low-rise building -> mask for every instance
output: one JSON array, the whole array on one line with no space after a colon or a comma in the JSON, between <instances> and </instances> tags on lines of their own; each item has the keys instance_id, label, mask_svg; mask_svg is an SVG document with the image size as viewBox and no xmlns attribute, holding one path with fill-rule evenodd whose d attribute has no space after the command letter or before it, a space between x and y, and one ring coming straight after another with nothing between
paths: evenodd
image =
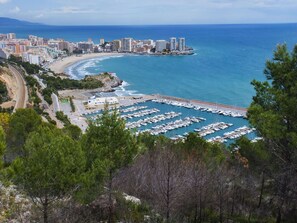
<instances>
[{"instance_id":1,"label":"low-rise building","mask_svg":"<svg viewBox=\"0 0 297 223\"><path fill-rule=\"evenodd\" d=\"M106 104L115 105L119 103L118 99L115 97L91 97L88 101L88 106L90 107L94 107Z\"/></svg>"}]
</instances>

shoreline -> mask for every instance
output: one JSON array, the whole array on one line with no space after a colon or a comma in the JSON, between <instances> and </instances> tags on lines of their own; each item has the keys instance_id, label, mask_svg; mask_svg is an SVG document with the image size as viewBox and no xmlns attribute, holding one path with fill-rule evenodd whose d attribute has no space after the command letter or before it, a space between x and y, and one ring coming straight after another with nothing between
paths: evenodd
<instances>
[{"instance_id":1,"label":"shoreline","mask_svg":"<svg viewBox=\"0 0 297 223\"><path fill-rule=\"evenodd\" d=\"M97 53L85 54L78 56L74 55L55 61L47 67L56 73L59 74L59 73L63 73L68 74L64 72L65 70L66 69L72 65L81 61L97 58L118 56L123 56L128 54L122 53L113 52L111 53ZM226 109L236 111L243 114L246 114L247 110L247 108L242 107L238 106L234 106L220 103L215 103L204 101L202 101L198 99L190 99L180 98L175 96L171 96L163 95L156 93L158 94L148 94L149 95L162 99L166 99L186 102L191 103L198 104L206 106L213 108L217 108L219 107L224 110ZM90 90L90 92L93 92L100 89L92 89L94 90ZM124 79L123 82L117 87L122 86ZM69 79L73 77L69 76ZM84 92L87 90L81 90ZM142 94L141 93L142 96L147 94ZM130 97L134 97L132 94ZM130 96L125 96L128 97Z\"/></svg>"},{"instance_id":2,"label":"shoreline","mask_svg":"<svg viewBox=\"0 0 297 223\"><path fill-rule=\"evenodd\" d=\"M66 72L65 71L65 69L78 62L91 59L104 57L113 56L121 56L125 54L121 53L118 53L114 52L112 53L95 53L79 55L80 56L75 55L69 56L62 59L57 60L52 63L48 66L48 68L58 74Z\"/></svg>"}]
</instances>

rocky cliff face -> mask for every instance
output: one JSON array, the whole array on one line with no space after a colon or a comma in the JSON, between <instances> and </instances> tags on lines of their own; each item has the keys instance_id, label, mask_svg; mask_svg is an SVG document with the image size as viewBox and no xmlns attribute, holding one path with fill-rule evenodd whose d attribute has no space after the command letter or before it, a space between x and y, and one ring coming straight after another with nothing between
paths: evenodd
<instances>
[{"instance_id":1,"label":"rocky cliff face","mask_svg":"<svg viewBox=\"0 0 297 223\"><path fill-rule=\"evenodd\" d=\"M97 80L102 82L104 86L103 88L107 91L111 91L112 89L117 87L121 85L123 81L117 77L118 76L114 73L109 73L105 72L98 75L96 75L88 76L88 75L84 78L87 80Z\"/></svg>"}]
</instances>

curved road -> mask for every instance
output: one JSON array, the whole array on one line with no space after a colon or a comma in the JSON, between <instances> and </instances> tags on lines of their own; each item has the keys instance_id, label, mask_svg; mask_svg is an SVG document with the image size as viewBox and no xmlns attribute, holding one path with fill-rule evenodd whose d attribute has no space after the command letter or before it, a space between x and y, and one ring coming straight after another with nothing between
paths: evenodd
<instances>
[{"instance_id":1,"label":"curved road","mask_svg":"<svg viewBox=\"0 0 297 223\"><path fill-rule=\"evenodd\" d=\"M16 102L14 109L14 111L17 109L22 108L26 108L28 99L28 92L25 80L21 73L14 67L11 65L9 65L9 68L12 73L14 76L17 82Z\"/></svg>"}]
</instances>

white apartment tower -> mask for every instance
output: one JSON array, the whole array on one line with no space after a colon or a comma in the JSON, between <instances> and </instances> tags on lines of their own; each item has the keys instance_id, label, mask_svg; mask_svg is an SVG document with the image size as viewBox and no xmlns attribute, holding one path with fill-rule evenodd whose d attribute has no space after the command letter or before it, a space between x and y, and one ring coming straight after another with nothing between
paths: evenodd
<instances>
[{"instance_id":1,"label":"white apartment tower","mask_svg":"<svg viewBox=\"0 0 297 223\"><path fill-rule=\"evenodd\" d=\"M179 51L185 51L186 47L185 38L179 38L179 42L178 46L180 47L178 47Z\"/></svg>"},{"instance_id":2,"label":"white apartment tower","mask_svg":"<svg viewBox=\"0 0 297 223\"><path fill-rule=\"evenodd\" d=\"M14 33L8 33L7 35L7 39L16 39L16 34Z\"/></svg>"},{"instance_id":3,"label":"white apartment tower","mask_svg":"<svg viewBox=\"0 0 297 223\"><path fill-rule=\"evenodd\" d=\"M120 51L127 52L132 52L132 38L124 38L123 37L122 42L121 46L122 44L122 50Z\"/></svg>"},{"instance_id":4,"label":"white apartment tower","mask_svg":"<svg viewBox=\"0 0 297 223\"><path fill-rule=\"evenodd\" d=\"M157 40L156 43L156 52L163 52L164 49L166 49L167 41L163 40Z\"/></svg>"},{"instance_id":5,"label":"white apartment tower","mask_svg":"<svg viewBox=\"0 0 297 223\"><path fill-rule=\"evenodd\" d=\"M175 37L171 37L173 38L170 38L170 50L172 51L176 51L177 49L177 39Z\"/></svg>"}]
</instances>

